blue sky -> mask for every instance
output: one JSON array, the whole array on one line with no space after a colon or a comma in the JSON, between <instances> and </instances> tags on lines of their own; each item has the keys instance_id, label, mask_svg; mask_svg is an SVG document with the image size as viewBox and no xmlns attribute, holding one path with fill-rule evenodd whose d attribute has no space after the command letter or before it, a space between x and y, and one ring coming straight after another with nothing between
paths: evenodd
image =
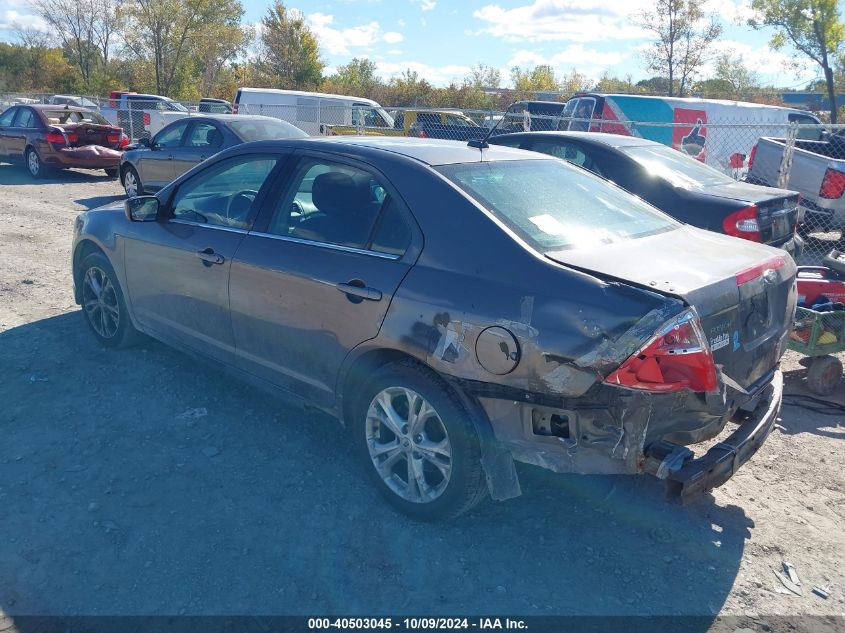
<instances>
[{"instance_id":1,"label":"blue sky","mask_svg":"<svg viewBox=\"0 0 845 633\"><path fill-rule=\"evenodd\" d=\"M292 0L286 6L301 11L317 35L325 62L330 69L356 56L369 58L377 63L380 75L389 78L411 67L437 86L463 78L474 64L480 62L500 68L506 85L511 67L550 63L560 75L574 68L592 78L598 78L604 70L618 76L632 75L635 80L647 77L640 52L650 38L634 25L634 17L654 0L460 0L335 0L328 2ZM791 50L771 51L767 45L771 32L757 32L742 25L750 14L750 0L711 0L711 10L718 8L725 31L717 49L742 55L746 64L757 72L763 81L783 87L801 87L819 74L811 64L803 63L797 68L790 66ZM0 39L11 39L10 27L14 22L37 28L41 23L26 0L0 0ZM245 0L246 22L258 22L268 6L267 0Z\"/></svg>"}]
</instances>

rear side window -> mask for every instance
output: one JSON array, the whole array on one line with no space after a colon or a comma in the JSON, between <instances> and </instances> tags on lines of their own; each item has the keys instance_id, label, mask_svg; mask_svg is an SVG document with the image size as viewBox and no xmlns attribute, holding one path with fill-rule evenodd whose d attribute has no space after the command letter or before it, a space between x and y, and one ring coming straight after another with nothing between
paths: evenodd
<instances>
[{"instance_id":1,"label":"rear side window","mask_svg":"<svg viewBox=\"0 0 845 633\"><path fill-rule=\"evenodd\" d=\"M187 139L186 146L198 148L216 148L221 146L223 142L223 135L215 125L205 122L195 123Z\"/></svg>"},{"instance_id":2,"label":"rear side window","mask_svg":"<svg viewBox=\"0 0 845 633\"><path fill-rule=\"evenodd\" d=\"M19 112L15 124L16 127L27 128L34 128L38 127L37 123L37 119L32 110L23 107Z\"/></svg>"},{"instance_id":3,"label":"rear side window","mask_svg":"<svg viewBox=\"0 0 845 633\"><path fill-rule=\"evenodd\" d=\"M538 251L545 252L574 248L588 248L645 236L674 229L679 223L641 200L589 173L556 160L515 160L471 163L442 166L437 169Z\"/></svg>"}]
</instances>

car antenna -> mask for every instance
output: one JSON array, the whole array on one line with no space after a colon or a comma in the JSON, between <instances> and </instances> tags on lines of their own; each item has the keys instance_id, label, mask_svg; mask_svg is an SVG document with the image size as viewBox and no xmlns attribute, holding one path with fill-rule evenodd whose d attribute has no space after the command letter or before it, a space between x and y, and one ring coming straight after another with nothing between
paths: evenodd
<instances>
[{"instance_id":1,"label":"car antenna","mask_svg":"<svg viewBox=\"0 0 845 633\"><path fill-rule=\"evenodd\" d=\"M500 122L505 119L511 108L515 104L511 104L502 116L486 134L483 139L470 139L467 144L468 146L482 150L489 147L488 139L497 128Z\"/></svg>"}]
</instances>

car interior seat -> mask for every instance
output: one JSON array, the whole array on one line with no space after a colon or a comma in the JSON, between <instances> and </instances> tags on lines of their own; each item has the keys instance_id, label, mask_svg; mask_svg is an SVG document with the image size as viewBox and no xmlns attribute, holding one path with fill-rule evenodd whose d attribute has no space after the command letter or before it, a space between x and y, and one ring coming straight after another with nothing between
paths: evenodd
<instances>
[{"instance_id":1,"label":"car interior seat","mask_svg":"<svg viewBox=\"0 0 845 633\"><path fill-rule=\"evenodd\" d=\"M293 228L292 235L300 238L358 247L366 246L372 225L380 206L374 199L368 183L357 181L347 174L340 172L329 172L318 175L314 180L312 188L312 201L318 212L309 215Z\"/></svg>"}]
</instances>

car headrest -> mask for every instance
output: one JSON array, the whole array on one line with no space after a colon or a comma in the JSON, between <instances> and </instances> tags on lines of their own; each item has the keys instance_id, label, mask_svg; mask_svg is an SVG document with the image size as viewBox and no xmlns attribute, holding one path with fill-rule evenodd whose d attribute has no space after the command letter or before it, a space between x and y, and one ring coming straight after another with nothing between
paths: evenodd
<instances>
[{"instance_id":1,"label":"car headrest","mask_svg":"<svg viewBox=\"0 0 845 633\"><path fill-rule=\"evenodd\" d=\"M354 179L347 174L336 172L330 172L316 176L312 188L312 201L320 212L328 214L359 214L369 212L372 200L368 189L356 183Z\"/></svg>"},{"instance_id":2,"label":"car headrest","mask_svg":"<svg viewBox=\"0 0 845 633\"><path fill-rule=\"evenodd\" d=\"M208 145L212 146L216 146L222 143L223 139L222 133L216 128L212 128L207 132L206 137L206 141Z\"/></svg>"},{"instance_id":3,"label":"car headrest","mask_svg":"<svg viewBox=\"0 0 845 633\"><path fill-rule=\"evenodd\" d=\"M60 119L51 117L52 118L48 118L48 124L53 125L59 125L60 123Z\"/></svg>"}]
</instances>

